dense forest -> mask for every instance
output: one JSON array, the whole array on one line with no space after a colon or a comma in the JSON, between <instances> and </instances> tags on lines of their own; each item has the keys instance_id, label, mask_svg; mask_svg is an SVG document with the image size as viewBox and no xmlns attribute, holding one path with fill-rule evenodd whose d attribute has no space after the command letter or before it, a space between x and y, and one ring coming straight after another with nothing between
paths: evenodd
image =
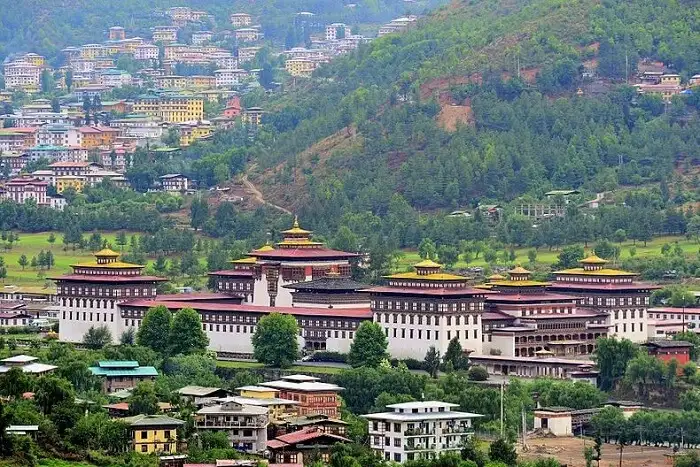
<instances>
[{"instance_id":1,"label":"dense forest","mask_svg":"<svg viewBox=\"0 0 700 467\"><path fill-rule=\"evenodd\" d=\"M691 1L582 1L526 0L513 2L460 2L446 6L422 21L419 27L404 34L384 37L317 71L315 79L282 96L275 96L259 102L271 109L267 117L268 131L259 138L268 146L256 155L260 173L257 179L271 198L301 213L318 230L332 234L349 216L377 215L387 231L397 205L410 217L460 208L473 209L478 203L505 203L523 196L539 197L552 188L580 189L590 194L622 187L643 190L673 184L677 164L694 165L698 158L698 93L663 102L659 97L637 96L633 88L625 85L625 69L633 76L639 59L662 60L685 80L700 70L700 19ZM449 131L440 124L440 113L452 103L469 108L470 120ZM654 207L654 212L676 206L666 193L664 203ZM592 81L605 83L601 91L588 92ZM413 241L396 246L415 245Z\"/></svg>"},{"instance_id":2,"label":"dense forest","mask_svg":"<svg viewBox=\"0 0 700 467\"><path fill-rule=\"evenodd\" d=\"M213 21L208 21L202 28L218 27L230 29L229 14L238 11L250 12L258 19L267 38L282 42L294 24L294 14L304 11L316 13L319 24L340 21L353 25L383 22L407 12L420 13L445 2L441 0L422 0L411 4L398 0L357 0L352 3L355 7L348 7L345 1L305 0L266 0L253 2L241 0L130 0L24 0L14 4L12 9L4 8L0 20L0 61L8 54L22 52L35 52L49 57L54 64L60 63L58 53L64 47L100 42L106 38L109 26L120 25L125 27L129 36L151 37L150 27L169 22L164 13L167 8L175 6L185 6L209 12L213 17Z\"/></svg>"}]
</instances>

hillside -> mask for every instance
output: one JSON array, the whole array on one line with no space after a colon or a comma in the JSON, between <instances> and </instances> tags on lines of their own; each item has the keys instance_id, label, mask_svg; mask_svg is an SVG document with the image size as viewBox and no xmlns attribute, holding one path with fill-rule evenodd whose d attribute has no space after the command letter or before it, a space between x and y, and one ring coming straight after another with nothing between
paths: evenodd
<instances>
[{"instance_id":1,"label":"hillside","mask_svg":"<svg viewBox=\"0 0 700 467\"><path fill-rule=\"evenodd\" d=\"M384 22L407 11L421 12L446 2L442 0L420 0L409 5L401 0L356 0L349 9L343 1L305 0L117 0L20 0L7 9L4 4L0 20L0 62L11 53L34 52L47 56L54 65L62 64L59 53L64 47L104 41L109 26L120 25L125 27L130 36L151 37L150 27L167 23L164 13L167 8L181 5L206 11L214 18L202 27L229 28L229 14L235 12L246 12L252 14L261 25L266 37L282 44L293 23L294 14L303 11L314 12L319 23L342 21L350 25Z\"/></svg>"},{"instance_id":2,"label":"hillside","mask_svg":"<svg viewBox=\"0 0 700 467\"><path fill-rule=\"evenodd\" d=\"M266 102L273 141L256 160L258 169L250 177L269 199L303 215L323 232L334 232L346 217L369 211L383 221L394 211L412 213L468 207L487 201L505 202L523 195L540 196L551 188L578 188L591 193L623 186L644 186L672 181L675 161L680 158L692 161L698 156L697 98L681 99L666 108L654 97L637 98L633 89L623 86L627 68L632 76L641 57L661 60L671 65L685 79L700 71L700 16L691 1L500 0L484 2L456 1L423 19L419 27L404 34L384 37L318 71L312 81L300 84L291 92ZM584 79L584 71L598 74L593 84Z\"/></svg>"}]
</instances>

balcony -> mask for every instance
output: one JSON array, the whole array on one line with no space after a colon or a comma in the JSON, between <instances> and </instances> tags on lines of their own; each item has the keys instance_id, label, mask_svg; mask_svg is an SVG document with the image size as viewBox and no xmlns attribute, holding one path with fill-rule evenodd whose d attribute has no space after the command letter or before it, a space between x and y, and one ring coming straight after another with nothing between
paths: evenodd
<instances>
[{"instance_id":1,"label":"balcony","mask_svg":"<svg viewBox=\"0 0 700 467\"><path fill-rule=\"evenodd\" d=\"M420 444L408 445L404 445L404 450L405 452L428 451L434 451L436 448L436 444L422 444L418 443Z\"/></svg>"},{"instance_id":2,"label":"balcony","mask_svg":"<svg viewBox=\"0 0 700 467\"><path fill-rule=\"evenodd\" d=\"M467 425L456 425L450 427L450 426L443 428L442 433L443 435L464 434L469 434L473 433L472 427Z\"/></svg>"},{"instance_id":3,"label":"balcony","mask_svg":"<svg viewBox=\"0 0 700 467\"><path fill-rule=\"evenodd\" d=\"M435 435L435 429L421 428L416 428L412 429L408 429L403 432L404 436L431 436Z\"/></svg>"},{"instance_id":4,"label":"balcony","mask_svg":"<svg viewBox=\"0 0 700 467\"><path fill-rule=\"evenodd\" d=\"M198 429L208 428L215 429L260 429L268 427L268 421L256 420L241 422L218 420L206 420L204 421L197 421L195 425Z\"/></svg>"}]
</instances>

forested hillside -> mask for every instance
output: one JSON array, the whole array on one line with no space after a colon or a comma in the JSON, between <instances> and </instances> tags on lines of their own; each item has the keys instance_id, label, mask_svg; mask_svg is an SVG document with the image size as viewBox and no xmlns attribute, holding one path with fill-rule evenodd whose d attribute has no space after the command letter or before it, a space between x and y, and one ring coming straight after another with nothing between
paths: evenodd
<instances>
[{"instance_id":1,"label":"forested hillside","mask_svg":"<svg viewBox=\"0 0 700 467\"><path fill-rule=\"evenodd\" d=\"M624 86L626 70L632 77L641 58L661 60L686 79L700 70L700 12L695 2L679 0L603 0L456 1L422 20L419 27L404 34L384 37L318 71L315 80L266 103L271 132L260 139L270 146L258 159L257 180L272 199L297 211L323 231L333 232L349 218L368 211L384 219L385 236L393 229L385 220L416 217L417 212L473 207L480 202L506 202L523 195L540 196L551 188L579 188L593 193L625 186L647 187L671 182L677 160L695 162L699 157L698 93L664 105L658 97L638 97L632 87ZM440 119L453 104L464 111L463 123L446 130ZM595 93L583 72L594 74L601 85Z\"/></svg>"},{"instance_id":2,"label":"forested hillside","mask_svg":"<svg viewBox=\"0 0 700 467\"><path fill-rule=\"evenodd\" d=\"M0 3L0 61L8 54L16 52L35 52L46 56L56 62L58 52L64 47L104 41L109 26L120 25L126 28L129 36L150 37L150 27L168 22L163 13L168 7L185 6L206 11L214 16L214 24L220 27L228 27L228 14L241 11L253 14L260 23L266 37L282 42L293 23L294 14L303 11L315 12L319 23L343 21L350 25L384 22L407 11L420 12L446 2L439 0L421 0L412 4L407 4L401 0L357 0L352 2L319 0L117 0L23 0L10 4L9 0ZM350 3L355 4L352 8L346 7Z\"/></svg>"}]
</instances>

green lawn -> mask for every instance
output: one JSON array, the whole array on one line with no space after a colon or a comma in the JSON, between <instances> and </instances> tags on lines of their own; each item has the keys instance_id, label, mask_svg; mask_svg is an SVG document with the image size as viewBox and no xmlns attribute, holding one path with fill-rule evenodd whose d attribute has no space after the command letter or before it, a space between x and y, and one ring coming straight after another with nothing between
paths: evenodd
<instances>
[{"instance_id":1,"label":"green lawn","mask_svg":"<svg viewBox=\"0 0 700 467\"><path fill-rule=\"evenodd\" d=\"M56 240L53 245L48 242L49 232L32 234L24 233L19 234L20 240L12 246L11 250L0 250L0 257L2 257L8 270L4 283L22 286L36 286L43 287L46 281L38 276L39 270L27 266L24 270L17 262L22 254L26 255L29 261L43 250L52 252L55 259L55 266L50 270L43 272L46 277L70 272L70 265L82 261L90 261L93 257L91 252L71 249L64 250L64 246L62 242L62 234L54 232ZM102 237L108 241L117 252L118 250L114 232L101 232ZM127 232L127 236L132 235Z\"/></svg>"},{"instance_id":2,"label":"green lawn","mask_svg":"<svg viewBox=\"0 0 700 467\"><path fill-rule=\"evenodd\" d=\"M679 236L665 236L663 237L657 237L648 242L646 246L640 241L635 246L632 241L628 241L624 242L620 245L622 250L620 259L622 260L630 258L630 247L634 246L636 249L636 257L661 256L661 246L668 242L672 248L677 241L686 255L697 255L700 249L700 245L695 240L689 240L685 237ZM402 271L408 269L414 264L421 260L417 251L411 250L407 250L402 252L398 260L398 269ZM547 265L554 265L558 260L559 250L549 250L546 248L541 248L537 250L537 263ZM516 257L515 263L525 264L529 263L528 256L528 251L533 248L520 248L515 249ZM480 254L478 259L468 264L460 256L460 260L455 266L455 268L462 268L487 265ZM592 242L587 249L587 253L592 252L595 242Z\"/></svg>"},{"instance_id":3,"label":"green lawn","mask_svg":"<svg viewBox=\"0 0 700 467\"><path fill-rule=\"evenodd\" d=\"M344 369L340 368L321 366L295 365L289 368L290 371L305 373L338 374ZM263 363L243 361L217 361L217 366L221 367L241 369L253 369L264 368Z\"/></svg>"}]
</instances>

